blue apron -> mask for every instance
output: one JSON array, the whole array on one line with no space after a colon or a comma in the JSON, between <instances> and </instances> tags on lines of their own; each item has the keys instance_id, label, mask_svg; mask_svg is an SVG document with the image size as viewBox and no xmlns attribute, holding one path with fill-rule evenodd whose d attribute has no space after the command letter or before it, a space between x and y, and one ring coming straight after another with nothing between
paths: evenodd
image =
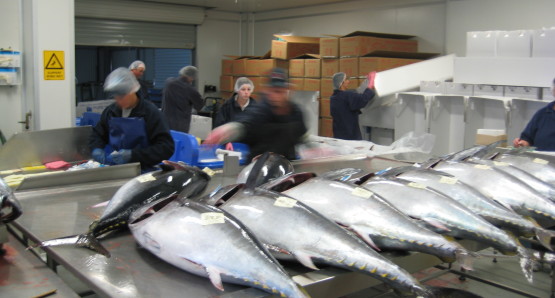
<instances>
[{"instance_id":1,"label":"blue apron","mask_svg":"<svg viewBox=\"0 0 555 298\"><path fill-rule=\"evenodd\" d=\"M113 117L108 121L109 129L109 144L112 150L118 151L122 149L129 149L131 150L141 148L145 148L149 146L145 122L143 118L131 117L123 118L125 117Z\"/></svg>"}]
</instances>

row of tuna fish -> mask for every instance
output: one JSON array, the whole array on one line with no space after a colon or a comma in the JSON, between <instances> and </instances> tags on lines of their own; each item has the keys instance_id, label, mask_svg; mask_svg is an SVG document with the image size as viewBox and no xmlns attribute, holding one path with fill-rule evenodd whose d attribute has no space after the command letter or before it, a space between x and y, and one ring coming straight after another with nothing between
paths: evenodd
<instances>
[{"instance_id":1,"label":"row of tuna fish","mask_svg":"<svg viewBox=\"0 0 555 298\"><path fill-rule=\"evenodd\" d=\"M441 297L447 290L424 286L409 273L377 252L383 250L415 251L434 255L447 262L457 261L463 268L471 269L472 260L477 254L462 247L453 237L475 240L489 245L506 254L519 254L526 277L531 280L531 256L513 234L526 237L535 235L548 249L553 232L544 229L532 219L555 219L555 209L552 200L553 182L545 177L555 177L549 165L516 152L490 155L491 147L477 147L414 167L404 167L368 174L356 169L342 169L317 176L312 173L294 173L291 164L280 156L265 154L243 172L238 179L239 184L227 186L216 190L208 196L197 198L205 189L210 178L199 169L169 162L160 171L136 177L121 188L113 197L99 220L94 222L85 234L50 240L39 244L43 246L70 244L91 248L109 256L109 252L96 239L113 230L128 226L139 244L162 259L186 271L209 278L216 288L223 290L223 282L243 284L288 297L308 297L307 293L291 279L276 259L285 260L295 259L307 267L316 269L321 263L367 274L383 281L402 293L410 292L423 297ZM520 170L533 166L529 162L543 165L526 173L526 177L538 185L533 186L498 168L502 167ZM510 156L517 160L524 160L522 165L510 166ZM213 239L218 239L218 245L214 245Z\"/></svg>"}]
</instances>

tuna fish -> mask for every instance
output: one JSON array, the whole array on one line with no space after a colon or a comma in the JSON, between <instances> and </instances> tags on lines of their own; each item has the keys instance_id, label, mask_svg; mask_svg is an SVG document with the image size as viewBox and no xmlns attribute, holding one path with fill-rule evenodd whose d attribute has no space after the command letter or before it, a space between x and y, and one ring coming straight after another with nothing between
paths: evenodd
<instances>
[{"instance_id":1,"label":"tuna fish","mask_svg":"<svg viewBox=\"0 0 555 298\"><path fill-rule=\"evenodd\" d=\"M74 244L79 247L89 248L109 257L110 253L104 248L96 238L112 231L121 229L126 227L129 216L132 212L145 204L171 196L189 197L201 193L206 187L210 178L206 173L196 168L167 161L162 170L147 173L134 178L123 185L118 190L110 200L106 208L100 218L91 224L88 231L84 234L71 236L49 240L40 243L36 245L41 247Z\"/></svg>"},{"instance_id":2,"label":"tuna fish","mask_svg":"<svg viewBox=\"0 0 555 298\"><path fill-rule=\"evenodd\" d=\"M222 281L254 287L284 297L308 297L305 291L297 285L274 258L242 223L226 212L218 208L190 200L182 201L167 199L148 204L133 212L129 219L129 227L137 242L143 247L161 259L179 268L194 274L208 278L217 289L224 291Z\"/></svg>"},{"instance_id":3,"label":"tuna fish","mask_svg":"<svg viewBox=\"0 0 555 298\"><path fill-rule=\"evenodd\" d=\"M508 151L508 152L494 156L494 160L500 162L504 162L512 165L527 172L541 180L552 185L555 185L555 166L554 164L545 159L534 157L528 156L530 155L520 154L515 151Z\"/></svg>"},{"instance_id":4,"label":"tuna fish","mask_svg":"<svg viewBox=\"0 0 555 298\"><path fill-rule=\"evenodd\" d=\"M498 227L514 231L520 235L529 236L536 235L542 244L550 249L550 240L555 234L542 228L532 220L526 219L512 211L505 208L472 187L449 174L433 170L414 167L405 167L395 168L383 174L385 175L394 176L424 185L440 192L455 200L465 206L491 223Z\"/></svg>"},{"instance_id":5,"label":"tuna fish","mask_svg":"<svg viewBox=\"0 0 555 298\"><path fill-rule=\"evenodd\" d=\"M287 260L293 257L308 268L317 269L315 263L322 263L363 273L376 278L390 285L401 292L411 291L419 295L429 296L428 290L421 285L415 278L403 269L377 253L358 238L304 204L288 196L259 188L255 189L242 185L238 185L225 195L217 194L219 207L228 212L244 224L273 252L278 252L276 256Z\"/></svg>"},{"instance_id":6,"label":"tuna fish","mask_svg":"<svg viewBox=\"0 0 555 298\"><path fill-rule=\"evenodd\" d=\"M491 166L469 162L442 162L430 165L434 169L448 173L456 177L461 181L473 187L482 193L508 208L523 216L530 216L537 219L555 219L555 203L513 176L503 172L494 170Z\"/></svg>"},{"instance_id":7,"label":"tuna fish","mask_svg":"<svg viewBox=\"0 0 555 298\"><path fill-rule=\"evenodd\" d=\"M294 169L290 161L278 154L267 152L256 158L240 172L237 179L237 183L247 183L247 179L251 179L250 185L259 186L269 181L288 174L293 173ZM253 169L256 164L257 168Z\"/></svg>"},{"instance_id":8,"label":"tuna fish","mask_svg":"<svg viewBox=\"0 0 555 298\"><path fill-rule=\"evenodd\" d=\"M342 182L334 181L320 177L311 178L315 175L308 173L288 175L279 180L275 180L263 186L268 189L279 191L298 200L319 212L323 215L349 230L353 231L376 250L385 249L422 252L434 255L447 262L458 260L462 267L471 270L471 253L454 241L449 241L443 236L422 227L379 196L363 188Z\"/></svg>"},{"instance_id":9,"label":"tuna fish","mask_svg":"<svg viewBox=\"0 0 555 298\"><path fill-rule=\"evenodd\" d=\"M469 209L456 201L436 191L421 184L398 178L391 178L387 179L378 177L364 182L362 186L380 195L404 213L414 218L421 220L437 233L446 233L455 237L473 240L487 244L506 254L519 254L521 258L520 264L524 274L528 281L532 282L532 262L528 253L516 240L505 232L497 228L477 215Z\"/></svg>"},{"instance_id":10,"label":"tuna fish","mask_svg":"<svg viewBox=\"0 0 555 298\"><path fill-rule=\"evenodd\" d=\"M0 223L7 223L12 221L18 218L22 214L22 210L21 206L19 202L16 198L11 188L6 184L4 180L0 178Z\"/></svg>"}]
</instances>

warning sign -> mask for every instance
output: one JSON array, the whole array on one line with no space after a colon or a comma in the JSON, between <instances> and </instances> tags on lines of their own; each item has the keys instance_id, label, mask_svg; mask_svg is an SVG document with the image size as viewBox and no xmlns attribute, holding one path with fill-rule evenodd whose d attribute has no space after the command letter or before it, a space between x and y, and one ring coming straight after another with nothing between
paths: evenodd
<instances>
[{"instance_id":1,"label":"warning sign","mask_svg":"<svg viewBox=\"0 0 555 298\"><path fill-rule=\"evenodd\" d=\"M64 80L65 78L64 55L64 51L44 51L44 80Z\"/></svg>"}]
</instances>

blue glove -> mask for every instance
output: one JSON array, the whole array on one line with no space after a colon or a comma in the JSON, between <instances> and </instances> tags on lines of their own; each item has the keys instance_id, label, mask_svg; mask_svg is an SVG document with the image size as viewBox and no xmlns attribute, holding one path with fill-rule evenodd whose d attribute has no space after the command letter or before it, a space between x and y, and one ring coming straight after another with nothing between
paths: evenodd
<instances>
[{"instance_id":1,"label":"blue glove","mask_svg":"<svg viewBox=\"0 0 555 298\"><path fill-rule=\"evenodd\" d=\"M111 158L113 163L117 165L122 164L129 163L131 160L132 155L132 151L127 149L123 149L117 152L113 152L110 156Z\"/></svg>"},{"instance_id":2,"label":"blue glove","mask_svg":"<svg viewBox=\"0 0 555 298\"><path fill-rule=\"evenodd\" d=\"M92 152L92 159L102 164L105 164L105 160L106 161L104 149L99 148L95 148Z\"/></svg>"}]
</instances>

